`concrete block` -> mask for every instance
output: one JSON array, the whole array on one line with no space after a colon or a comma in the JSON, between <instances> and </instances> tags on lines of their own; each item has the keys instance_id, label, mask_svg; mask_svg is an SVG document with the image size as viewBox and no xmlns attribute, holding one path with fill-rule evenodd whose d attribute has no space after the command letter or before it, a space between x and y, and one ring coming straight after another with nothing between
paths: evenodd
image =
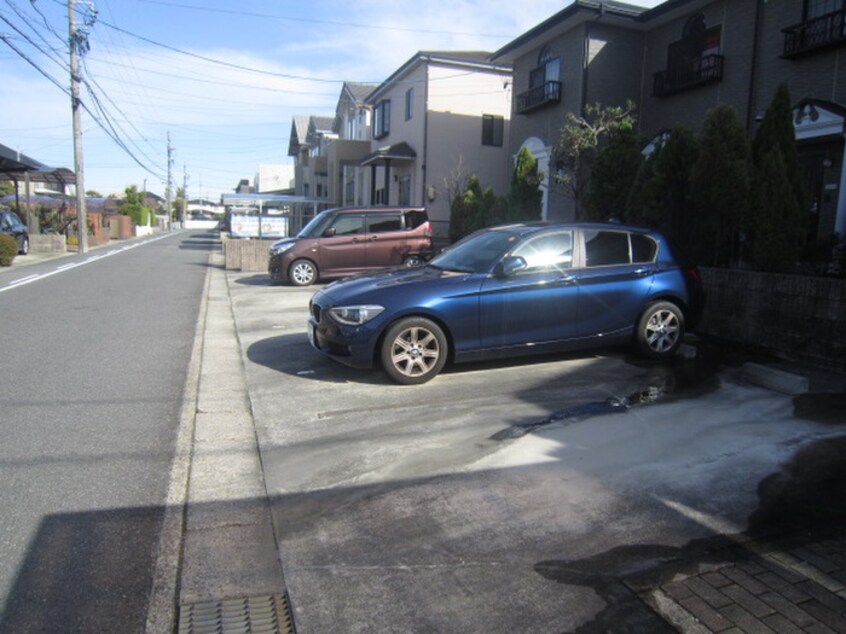
<instances>
[{"instance_id":1,"label":"concrete block","mask_svg":"<svg viewBox=\"0 0 846 634\"><path fill-rule=\"evenodd\" d=\"M743 365L741 369L741 375L744 380L763 387L789 395L805 394L809 391L810 383L808 377L796 374L774 367L751 362Z\"/></svg>"}]
</instances>

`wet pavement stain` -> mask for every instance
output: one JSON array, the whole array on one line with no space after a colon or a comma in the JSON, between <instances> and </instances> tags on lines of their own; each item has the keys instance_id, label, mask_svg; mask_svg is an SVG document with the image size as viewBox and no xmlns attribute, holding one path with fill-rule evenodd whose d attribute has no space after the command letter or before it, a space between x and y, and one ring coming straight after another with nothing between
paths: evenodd
<instances>
[{"instance_id":1,"label":"wet pavement stain","mask_svg":"<svg viewBox=\"0 0 846 634\"><path fill-rule=\"evenodd\" d=\"M604 400L576 404L558 410L538 421L517 424L502 430L491 436L492 440L502 441L521 437L539 428L555 423L569 424L582 421L591 417L609 414L625 413L631 408L650 404L694 398L713 392L719 388L720 382L717 373L720 367L719 359L710 354L689 360L679 359L663 362L629 361L633 365L644 368L648 371L641 380L641 386L627 397L612 397Z\"/></svg>"},{"instance_id":2,"label":"wet pavement stain","mask_svg":"<svg viewBox=\"0 0 846 634\"><path fill-rule=\"evenodd\" d=\"M846 436L817 441L801 449L776 472L763 479L758 486L759 507L749 516L747 529L739 535L719 535L691 541L679 548L655 544L621 546L580 560L551 560L538 562L533 569L542 576L562 584L591 587L606 601L606 607L591 620L575 630L573 634L591 634L603 632L675 632L642 598L679 576L697 576L709 565L758 564L764 568L772 566L764 558L771 552L820 543L826 540L843 540L846 535L846 445Z\"/></svg>"}]
</instances>

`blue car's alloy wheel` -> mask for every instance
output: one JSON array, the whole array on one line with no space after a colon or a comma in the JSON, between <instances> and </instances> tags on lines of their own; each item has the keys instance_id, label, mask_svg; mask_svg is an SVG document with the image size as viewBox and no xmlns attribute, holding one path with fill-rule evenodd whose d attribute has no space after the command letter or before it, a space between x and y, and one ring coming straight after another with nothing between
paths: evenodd
<instances>
[{"instance_id":1,"label":"blue car's alloy wheel","mask_svg":"<svg viewBox=\"0 0 846 634\"><path fill-rule=\"evenodd\" d=\"M684 334L684 318L682 313L676 305L670 302L655 302L647 307L639 322L637 333L638 343L643 353L654 358L661 358L673 355L680 345Z\"/></svg>"},{"instance_id":2,"label":"blue car's alloy wheel","mask_svg":"<svg viewBox=\"0 0 846 634\"><path fill-rule=\"evenodd\" d=\"M424 318L413 317L400 320L389 328L384 338L381 350L381 361L386 373L396 382L407 385L424 383L438 374L446 362L448 347L446 338L442 330L436 323Z\"/></svg>"}]
</instances>

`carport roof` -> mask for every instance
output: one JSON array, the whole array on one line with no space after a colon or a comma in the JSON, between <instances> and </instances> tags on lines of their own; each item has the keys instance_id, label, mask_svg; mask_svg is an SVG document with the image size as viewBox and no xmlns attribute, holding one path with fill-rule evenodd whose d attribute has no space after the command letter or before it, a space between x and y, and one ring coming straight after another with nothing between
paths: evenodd
<instances>
[{"instance_id":1,"label":"carport roof","mask_svg":"<svg viewBox=\"0 0 846 634\"><path fill-rule=\"evenodd\" d=\"M10 174L13 173L20 173L30 171L46 171L51 168L4 145L0 144L0 173Z\"/></svg>"},{"instance_id":2,"label":"carport roof","mask_svg":"<svg viewBox=\"0 0 846 634\"><path fill-rule=\"evenodd\" d=\"M6 146L0 144L0 175L5 175L15 180L18 175L30 173L33 181L40 182L51 182L70 183L75 179L74 171L64 167L56 168L48 166Z\"/></svg>"}]
</instances>

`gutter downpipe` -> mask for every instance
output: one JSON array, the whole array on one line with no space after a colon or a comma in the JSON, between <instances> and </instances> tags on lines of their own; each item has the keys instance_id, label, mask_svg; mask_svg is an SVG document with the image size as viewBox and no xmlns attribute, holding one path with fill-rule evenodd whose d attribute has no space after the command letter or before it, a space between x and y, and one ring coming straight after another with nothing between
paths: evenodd
<instances>
[{"instance_id":1,"label":"gutter downpipe","mask_svg":"<svg viewBox=\"0 0 846 634\"><path fill-rule=\"evenodd\" d=\"M422 178L421 195L421 207L426 208L428 200L427 193L427 175L428 153L429 135L428 137L429 125L429 94L430 64L427 62L425 71L424 94L424 127L423 150L423 161L421 167Z\"/></svg>"},{"instance_id":2,"label":"gutter downpipe","mask_svg":"<svg viewBox=\"0 0 846 634\"><path fill-rule=\"evenodd\" d=\"M749 82L749 96L747 106L747 129L748 133L752 132L755 121L755 115L753 111L756 96L755 91L755 82L760 33L760 23L761 5L763 0L757 0L756 4L755 21L754 29L752 39L752 51Z\"/></svg>"}]
</instances>

